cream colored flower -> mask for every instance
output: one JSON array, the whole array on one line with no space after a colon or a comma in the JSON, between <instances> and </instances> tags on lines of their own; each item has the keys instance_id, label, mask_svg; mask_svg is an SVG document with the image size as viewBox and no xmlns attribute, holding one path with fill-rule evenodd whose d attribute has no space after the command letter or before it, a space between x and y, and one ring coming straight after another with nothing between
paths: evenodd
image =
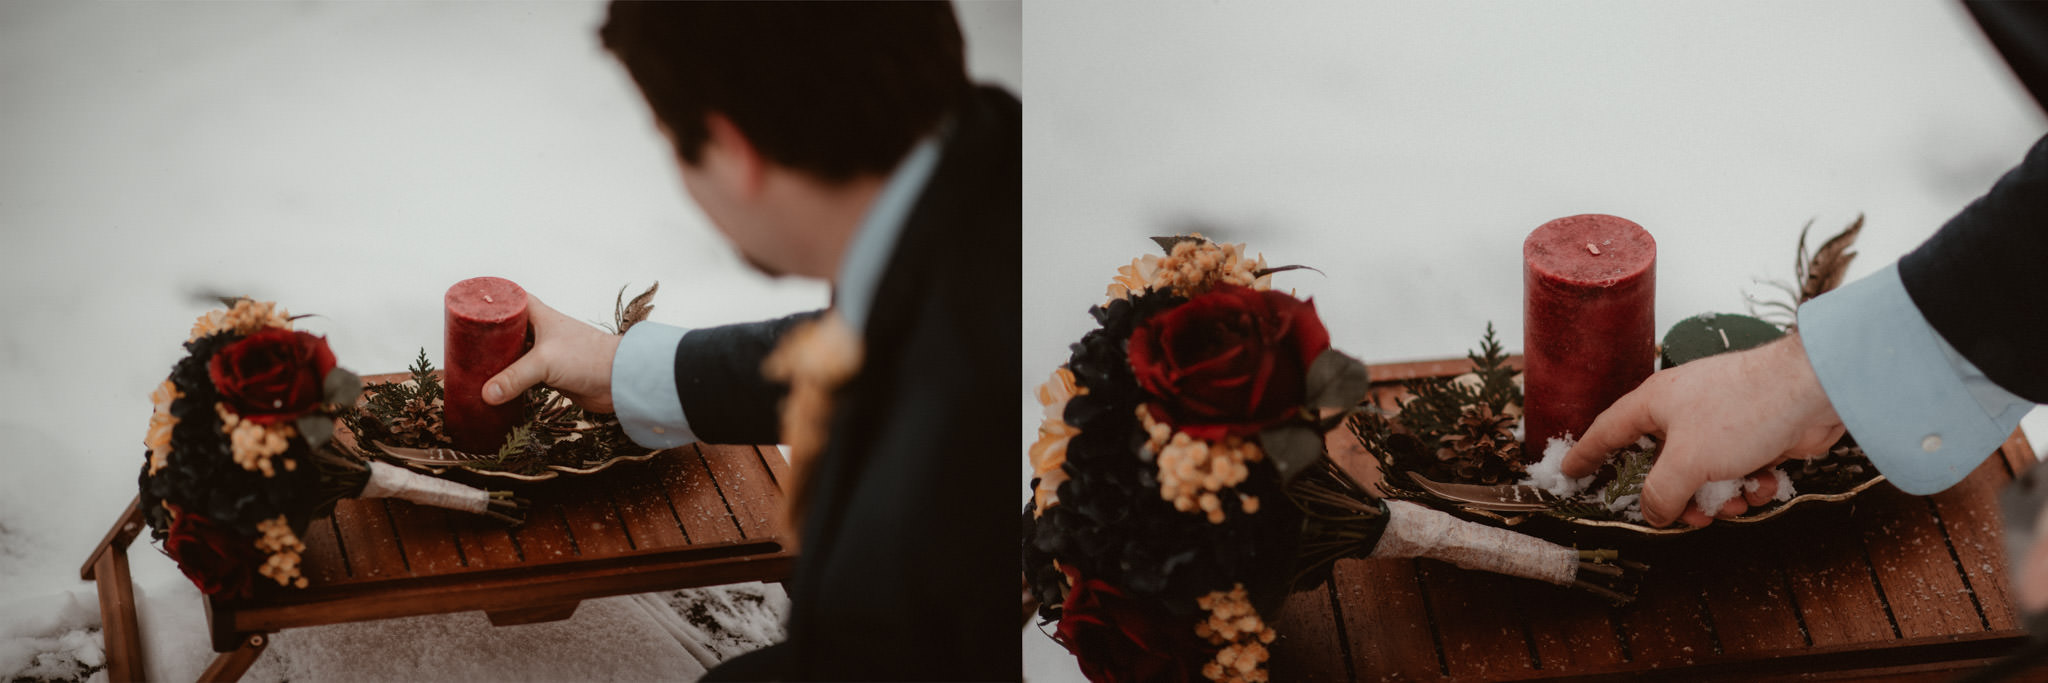
<instances>
[{"instance_id":1,"label":"cream colored flower","mask_svg":"<svg viewBox=\"0 0 2048 683\"><path fill-rule=\"evenodd\" d=\"M193 325L188 338L188 342L208 336L220 330L225 316L225 311L209 311L198 318Z\"/></svg>"},{"instance_id":2,"label":"cream colored flower","mask_svg":"<svg viewBox=\"0 0 2048 683\"><path fill-rule=\"evenodd\" d=\"M1120 268L1106 294L1112 299L1121 299L1144 291L1169 290L1182 296L1192 297L1206 292L1220 282L1264 291L1271 288L1270 275L1258 275L1267 266L1262 255L1254 259L1245 257L1245 244L1221 244L1209 241L1198 233L1187 235L1200 240L1177 242L1167 256L1145 255Z\"/></svg>"},{"instance_id":3,"label":"cream colored flower","mask_svg":"<svg viewBox=\"0 0 2048 683\"><path fill-rule=\"evenodd\" d=\"M1035 515L1056 504L1058 486L1068 479L1063 468L1068 442L1081 431L1063 421L1063 417L1068 401L1075 396L1087 394L1086 388L1079 386L1075 377L1067 367L1061 366L1037 391L1037 398L1044 408L1038 441L1030 447L1028 454L1039 483L1034 492Z\"/></svg>"},{"instance_id":4,"label":"cream colored flower","mask_svg":"<svg viewBox=\"0 0 2048 683\"><path fill-rule=\"evenodd\" d=\"M1263 683L1268 680L1268 673L1262 666L1271 656L1266 646L1275 640L1276 632L1265 623L1251 604L1243 585L1239 582L1230 592L1215 591L1197 599L1198 607L1207 612L1207 617L1195 625L1196 635L1212 645L1220 646L1213 658L1202 669L1205 678L1222 683Z\"/></svg>"},{"instance_id":5,"label":"cream colored flower","mask_svg":"<svg viewBox=\"0 0 2048 683\"><path fill-rule=\"evenodd\" d=\"M1133 260L1130 265L1119 267L1117 276L1109 287L1107 293L1112 299L1124 299L1133 294L1142 292L1149 288L1153 278L1157 275L1161 259L1158 255L1147 254Z\"/></svg>"},{"instance_id":6,"label":"cream colored flower","mask_svg":"<svg viewBox=\"0 0 2048 683\"><path fill-rule=\"evenodd\" d=\"M199 317L194 323L188 342L226 330L245 335L267 327L291 330L292 326L289 313L274 303L240 299L227 311L211 311Z\"/></svg>"},{"instance_id":7,"label":"cream colored flower","mask_svg":"<svg viewBox=\"0 0 2048 683\"><path fill-rule=\"evenodd\" d=\"M166 380L151 395L153 410L144 444L150 451L150 467L149 472L152 476L167 465L167 458L171 451L171 442L173 430L179 420L170 413L171 402L183 397L173 382Z\"/></svg>"},{"instance_id":8,"label":"cream colored flower","mask_svg":"<svg viewBox=\"0 0 2048 683\"><path fill-rule=\"evenodd\" d=\"M233 460L247 471L259 471L266 477L273 477L278 466L276 457L290 449L290 439L296 435L296 430L292 425L280 423L267 425L243 420L224 403L216 403L216 409L223 423L222 431L229 436ZM296 462L285 458L283 464L287 471L296 470Z\"/></svg>"},{"instance_id":9,"label":"cream colored flower","mask_svg":"<svg viewBox=\"0 0 2048 683\"><path fill-rule=\"evenodd\" d=\"M1212 523L1220 524L1227 518L1222 503L1221 492L1242 482L1249 476L1249 464L1263 461L1263 452L1257 444L1238 437L1229 437L1219 442L1197 439L1183 432L1174 432L1169 426L1154 420L1148 407L1140 405L1136 412L1141 426L1149 435L1146 447L1154 453L1161 498L1172 503L1178 511L1201 514ZM1260 507L1258 498L1239 493L1240 509L1246 514L1255 514Z\"/></svg>"},{"instance_id":10,"label":"cream colored flower","mask_svg":"<svg viewBox=\"0 0 2048 683\"><path fill-rule=\"evenodd\" d=\"M271 578L281 585L295 585L300 588L306 587L307 581L301 574L299 565L306 547L291 529L287 517L281 516L259 522L257 527L263 536L255 541L256 547L270 555L258 571L261 575Z\"/></svg>"}]
</instances>

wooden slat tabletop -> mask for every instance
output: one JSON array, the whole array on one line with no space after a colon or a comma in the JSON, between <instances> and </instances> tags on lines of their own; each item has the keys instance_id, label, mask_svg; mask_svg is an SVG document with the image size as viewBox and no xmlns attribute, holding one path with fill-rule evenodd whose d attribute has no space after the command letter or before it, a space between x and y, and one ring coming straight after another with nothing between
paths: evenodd
<instances>
[{"instance_id":1,"label":"wooden slat tabletop","mask_svg":"<svg viewBox=\"0 0 2048 683\"><path fill-rule=\"evenodd\" d=\"M232 633L253 633L307 625L472 609L507 610L569 605L591 597L751 580L781 580L796 552L780 535L781 489L787 466L776 447L692 444L659 452L647 461L619 463L601 473L534 482L495 480L488 487L513 489L533 501L525 524L512 529L489 518L387 499L342 500L329 518L314 521L304 536L301 569L309 584L304 590L267 591L252 600L212 600L217 645ZM403 377L375 376L370 382Z\"/></svg>"},{"instance_id":2,"label":"wooden slat tabletop","mask_svg":"<svg viewBox=\"0 0 2048 683\"><path fill-rule=\"evenodd\" d=\"M1750 525L1721 524L1679 536L1602 542L1652 566L1636 602L1617 608L1575 591L1526 580L1465 571L1433 560L1340 560L1330 585L1290 597L1279 617L1280 637L1273 646L1273 681L1424 680L1634 679L1654 670L1661 680L1804 680L1824 671L1829 681L1886 677L1941 681L2008 651L2026 639L2006 584L2006 566L1995 494L2034 459L2031 448L2018 432L1963 483L1932 497L1916 497L1883 483L1842 504L1806 504L1770 522ZM1465 372L1470 363L1454 360L1374 366L1375 400L1396 401L1403 381Z\"/></svg>"},{"instance_id":3,"label":"wooden slat tabletop","mask_svg":"<svg viewBox=\"0 0 2048 683\"><path fill-rule=\"evenodd\" d=\"M427 578L493 569L528 568L555 563L588 561L711 544L775 539L776 498L759 489L757 481L776 486L763 457L770 457L754 446L690 445L661 452L647 462L625 462L598 474L520 486L533 503L526 524L512 529L487 518L389 499L344 499L329 519L316 521L306 536L302 567L311 588L406 578Z\"/></svg>"}]
</instances>

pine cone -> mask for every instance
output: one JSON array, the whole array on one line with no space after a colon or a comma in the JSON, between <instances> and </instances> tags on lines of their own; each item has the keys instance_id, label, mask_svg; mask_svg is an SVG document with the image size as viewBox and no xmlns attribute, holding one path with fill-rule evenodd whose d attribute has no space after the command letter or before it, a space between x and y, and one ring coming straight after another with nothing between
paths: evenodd
<instances>
[{"instance_id":1,"label":"pine cone","mask_svg":"<svg viewBox=\"0 0 2048 683\"><path fill-rule=\"evenodd\" d=\"M406 403L391 425L394 435L404 443L424 445L438 443L442 440L443 429L442 420L442 412L439 407L421 398L414 398Z\"/></svg>"},{"instance_id":2,"label":"pine cone","mask_svg":"<svg viewBox=\"0 0 2048 683\"><path fill-rule=\"evenodd\" d=\"M1449 467L1451 474L1459 481L1489 485L1512 483L1524 473L1519 459L1520 445L1513 435L1514 417L1495 412L1489 405L1466 406L1455 427L1456 431L1440 437L1437 458Z\"/></svg>"}]
</instances>

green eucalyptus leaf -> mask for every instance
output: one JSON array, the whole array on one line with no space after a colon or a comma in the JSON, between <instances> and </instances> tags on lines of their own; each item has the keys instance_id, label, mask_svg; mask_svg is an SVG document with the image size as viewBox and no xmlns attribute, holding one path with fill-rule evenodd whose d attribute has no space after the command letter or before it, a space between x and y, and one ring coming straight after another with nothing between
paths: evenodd
<instances>
[{"instance_id":1,"label":"green eucalyptus leaf","mask_svg":"<svg viewBox=\"0 0 2048 683\"><path fill-rule=\"evenodd\" d=\"M316 413L300 417L295 423L296 428L311 449L317 450L326 444L332 438L334 431L334 418Z\"/></svg>"},{"instance_id":2,"label":"green eucalyptus leaf","mask_svg":"<svg viewBox=\"0 0 2048 683\"><path fill-rule=\"evenodd\" d=\"M1367 411L1371 406L1359 406L1326 416L1316 417L1314 421L1315 429L1322 433L1326 433L1341 426L1353 416Z\"/></svg>"},{"instance_id":3,"label":"green eucalyptus leaf","mask_svg":"<svg viewBox=\"0 0 2048 683\"><path fill-rule=\"evenodd\" d=\"M363 380L352 372L340 367L335 367L329 371L323 382L322 402L345 407L353 406L363 391Z\"/></svg>"},{"instance_id":4,"label":"green eucalyptus leaf","mask_svg":"<svg viewBox=\"0 0 2048 683\"><path fill-rule=\"evenodd\" d=\"M1325 408L1349 409L1356 406L1366 398L1370 389L1369 371L1364 363L1332 348L1324 351L1311 363L1306 379L1307 407L1313 410Z\"/></svg>"},{"instance_id":5,"label":"green eucalyptus leaf","mask_svg":"<svg viewBox=\"0 0 2048 683\"><path fill-rule=\"evenodd\" d=\"M1765 321L1746 315L1708 313L1685 319L1672 327L1663 340L1662 367L1667 369L1709 356L1757 347L1783 336L1784 330Z\"/></svg>"},{"instance_id":6,"label":"green eucalyptus leaf","mask_svg":"<svg viewBox=\"0 0 2048 683\"><path fill-rule=\"evenodd\" d=\"M1325 446L1322 435L1309 426L1294 421L1260 432L1257 437L1262 449L1278 471L1283 485L1289 482L1297 475L1307 470L1325 456Z\"/></svg>"}]
</instances>

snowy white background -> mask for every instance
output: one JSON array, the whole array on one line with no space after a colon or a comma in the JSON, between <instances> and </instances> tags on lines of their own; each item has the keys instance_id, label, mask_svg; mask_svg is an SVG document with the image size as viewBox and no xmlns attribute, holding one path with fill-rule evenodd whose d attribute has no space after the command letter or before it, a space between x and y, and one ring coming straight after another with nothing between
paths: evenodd
<instances>
[{"instance_id":1,"label":"snowy white background","mask_svg":"<svg viewBox=\"0 0 2048 683\"><path fill-rule=\"evenodd\" d=\"M37 654L93 654L81 629L98 624L92 588L76 579L78 566L134 492L149 393L173 364L191 321L216 294L246 294L320 316L300 324L328 337L344 366L364 373L402 370L419 349L441 356L441 294L450 283L475 275L503 275L575 318L607 321L619 287L663 283L653 319L686 327L754 319L824 304L823 285L761 278L744 267L683 194L670 155L634 87L596 41L604 6L588 2L452 3L70 3L0 2L0 435L0 679L30 674ZM475 614L285 632L249 680L687 678L697 669L691 648L717 647L716 637L691 634L657 598L592 601L570 622L492 630ZM191 680L208 657L195 591L163 556L141 544L132 553L156 678ZM1016 2L970 2L960 8L974 74L1022 92L1021 9ZM739 606L739 626L774 630L774 612ZM746 603L758 585L702 598Z\"/></svg>"},{"instance_id":2,"label":"snowy white background","mask_svg":"<svg viewBox=\"0 0 2048 683\"><path fill-rule=\"evenodd\" d=\"M1116 266L1153 247L1144 237L1200 226L1214 238L1247 242L1274 264L1311 264L1329 275L1287 273L1278 282L1313 297L1338 346L1371 362L1462 355L1492 320L1510 349L1521 348L1520 246L1527 232L1549 219L1586 212L1612 213L1642 223L1659 240L1658 327L1704 311L1741 312L1754 278L1790 278L1799 227L1811 219L1824 238L1861 213L1868 216L1852 278L1870 273L1918 244L2016 162L2045 129L2043 117L1956 2L1443 2L1031 3L1026 12L1026 66L1034 84L1025 126L1025 245L1022 440L1031 440L1040 414L1027 392L1065 359ZM1042 635L1026 630L1026 677L1040 681L1079 680L1071 658ZM2039 410L2028 425L2036 445L2048 440L2048 426Z\"/></svg>"}]
</instances>

